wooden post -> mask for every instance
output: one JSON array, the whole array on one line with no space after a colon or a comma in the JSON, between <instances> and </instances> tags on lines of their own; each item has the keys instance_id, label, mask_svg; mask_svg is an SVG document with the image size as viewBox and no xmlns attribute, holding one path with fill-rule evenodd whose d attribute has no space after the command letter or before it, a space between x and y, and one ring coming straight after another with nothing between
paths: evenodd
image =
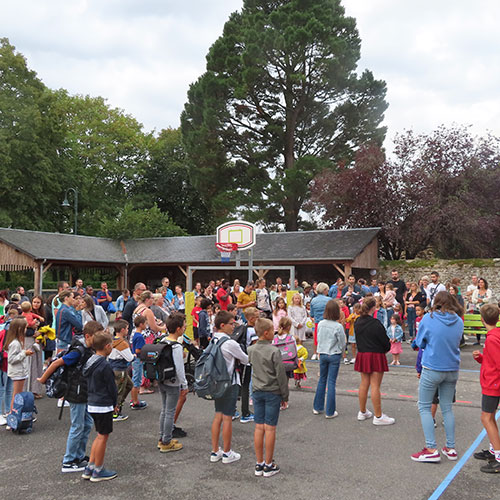
<instances>
[{"instance_id":1,"label":"wooden post","mask_svg":"<svg viewBox=\"0 0 500 500\"><path fill-rule=\"evenodd\" d=\"M34 270L34 291L35 295L37 295L41 294L41 279L42 275L41 270L41 262L36 262L36 267L32 270Z\"/></svg>"},{"instance_id":2,"label":"wooden post","mask_svg":"<svg viewBox=\"0 0 500 500\"><path fill-rule=\"evenodd\" d=\"M351 273L352 275L352 269L350 261L349 263L345 262L344 264L345 278L346 280Z\"/></svg>"}]
</instances>

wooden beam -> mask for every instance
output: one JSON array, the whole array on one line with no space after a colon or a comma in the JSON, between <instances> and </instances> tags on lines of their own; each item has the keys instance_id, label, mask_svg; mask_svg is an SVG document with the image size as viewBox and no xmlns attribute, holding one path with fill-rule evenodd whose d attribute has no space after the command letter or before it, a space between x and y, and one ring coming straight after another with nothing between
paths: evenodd
<instances>
[{"instance_id":1,"label":"wooden beam","mask_svg":"<svg viewBox=\"0 0 500 500\"><path fill-rule=\"evenodd\" d=\"M332 263L333 267L343 276L344 280L346 279L346 274L342 268L335 263Z\"/></svg>"},{"instance_id":2,"label":"wooden beam","mask_svg":"<svg viewBox=\"0 0 500 500\"><path fill-rule=\"evenodd\" d=\"M178 267L181 272L182 272L185 277L187 277L187 270L186 270L180 265L176 266Z\"/></svg>"},{"instance_id":3,"label":"wooden beam","mask_svg":"<svg viewBox=\"0 0 500 500\"><path fill-rule=\"evenodd\" d=\"M44 266L43 270L44 274L46 272L52 267L53 264L54 263L50 262Z\"/></svg>"}]
</instances>

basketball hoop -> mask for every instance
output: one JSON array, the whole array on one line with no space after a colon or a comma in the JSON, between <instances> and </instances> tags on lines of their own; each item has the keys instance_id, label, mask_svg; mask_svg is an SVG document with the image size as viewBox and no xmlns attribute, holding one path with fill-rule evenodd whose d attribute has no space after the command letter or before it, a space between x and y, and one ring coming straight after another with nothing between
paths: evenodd
<instances>
[{"instance_id":1,"label":"basketball hoop","mask_svg":"<svg viewBox=\"0 0 500 500\"><path fill-rule=\"evenodd\" d=\"M232 252L237 250L238 248L238 244L234 243L214 243L217 248L221 253L221 262L226 263L230 261L230 257Z\"/></svg>"}]
</instances>

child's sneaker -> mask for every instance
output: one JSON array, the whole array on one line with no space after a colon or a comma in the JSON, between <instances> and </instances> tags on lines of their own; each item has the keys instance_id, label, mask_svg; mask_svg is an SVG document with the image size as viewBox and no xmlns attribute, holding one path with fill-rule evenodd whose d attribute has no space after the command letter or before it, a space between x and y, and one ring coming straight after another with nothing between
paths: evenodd
<instances>
[{"instance_id":1,"label":"child's sneaker","mask_svg":"<svg viewBox=\"0 0 500 500\"><path fill-rule=\"evenodd\" d=\"M113 422L117 422L124 421L128 419L128 415L117 414L113 414Z\"/></svg>"},{"instance_id":2,"label":"child's sneaker","mask_svg":"<svg viewBox=\"0 0 500 500\"><path fill-rule=\"evenodd\" d=\"M478 452L474 453L474 458L480 460L486 460L490 461L495 460L495 457L493 453L492 454L488 448L487 450L483 450L480 452Z\"/></svg>"},{"instance_id":3,"label":"child's sneaker","mask_svg":"<svg viewBox=\"0 0 500 500\"><path fill-rule=\"evenodd\" d=\"M93 472L93 468L91 468L87 466L86 468L85 466L84 472L83 472L81 477L86 480L89 480L91 477Z\"/></svg>"},{"instance_id":4,"label":"child's sneaker","mask_svg":"<svg viewBox=\"0 0 500 500\"><path fill-rule=\"evenodd\" d=\"M230 450L230 451L226 453L224 451L222 457L222 461L224 464L228 464L240 460L241 456L239 453L237 453L232 450Z\"/></svg>"},{"instance_id":5,"label":"child's sneaker","mask_svg":"<svg viewBox=\"0 0 500 500\"><path fill-rule=\"evenodd\" d=\"M61 472L63 473L76 472L80 472L84 470L85 466L80 464L77 460L73 462L69 463L63 463L62 465Z\"/></svg>"},{"instance_id":6,"label":"child's sneaker","mask_svg":"<svg viewBox=\"0 0 500 500\"><path fill-rule=\"evenodd\" d=\"M369 419L373 417L373 413L369 410L368 409L364 412L359 411L357 417L358 421L363 421Z\"/></svg>"},{"instance_id":7,"label":"child's sneaker","mask_svg":"<svg viewBox=\"0 0 500 500\"><path fill-rule=\"evenodd\" d=\"M345 365L349 365L350 363L349 359L347 357L343 359L345 360L343 361Z\"/></svg>"},{"instance_id":8,"label":"child's sneaker","mask_svg":"<svg viewBox=\"0 0 500 500\"><path fill-rule=\"evenodd\" d=\"M218 448L220 449L216 452L212 452L210 456L210 462L214 463L220 461L223 457L223 453L222 449Z\"/></svg>"},{"instance_id":9,"label":"child's sneaker","mask_svg":"<svg viewBox=\"0 0 500 500\"><path fill-rule=\"evenodd\" d=\"M500 473L500 461L499 463L496 459L491 461L490 461L485 465L480 467L480 471L487 473Z\"/></svg>"},{"instance_id":10,"label":"child's sneaker","mask_svg":"<svg viewBox=\"0 0 500 500\"><path fill-rule=\"evenodd\" d=\"M264 464L258 464L258 462L255 466L255 476L262 476L264 471Z\"/></svg>"},{"instance_id":11,"label":"child's sneaker","mask_svg":"<svg viewBox=\"0 0 500 500\"><path fill-rule=\"evenodd\" d=\"M278 465L273 461L271 465L264 465L263 474L264 477L270 477L280 472L280 469Z\"/></svg>"},{"instance_id":12,"label":"child's sneaker","mask_svg":"<svg viewBox=\"0 0 500 500\"><path fill-rule=\"evenodd\" d=\"M453 448L442 447L442 453L451 461L456 461L458 457L456 450Z\"/></svg>"},{"instance_id":13,"label":"child's sneaker","mask_svg":"<svg viewBox=\"0 0 500 500\"><path fill-rule=\"evenodd\" d=\"M355 364L356 358L355 357L350 360L350 364Z\"/></svg>"},{"instance_id":14,"label":"child's sneaker","mask_svg":"<svg viewBox=\"0 0 500 500\"><path fill-rule=\"evenodd\" d=\"M163 444L162 440L161 439L158 441L157 448L160 449ZM172 442L178 443L178 440L176 439L171 439L171 443Z\"/></svg>"},{"instance_id":15,"label":"child's sneaker","mask_svg":"<svg viewBox=\"0 0 500 500\"><path fill-rule=\"evenodd\" d=\"M395 423L395 419L384 414L383 413L380 417L376 417L376 415L373 419L373 424L376 425L380 426L385 425L391 425Z\"/></svg>"},{"instance_id":16,"label":"child's sneaker","mask_svg":"<svg viewBox=\"0 0 500 500\"><path fill-rule=\"evenodd\" d=\"M242 416L240 419L240 423L246 423L253 422L254 420L254 414L251 414L247 416Z\"/></svg>"},{"instance_id":17,"label":"child's sneaker","mask_svg":"<svg viewBox=\"0 0 500 500\"><path fill-rule=\"evenodd\" d=\"M148 405L146 401L141 400L137 402L139 403L134 404L132 401L130 404L130 408L136 410L140 410L145 409Z\"/></svg>"},{"instance_id":18,"label":"child's sneaker","mask_svg":"<svg viewBox=\"0 0 500 500\"><path fill-rule=\"evenodd\" d=\"M177 441L176 440L172 440L167 444L161 443L159 446L160 452L163 453L178 451L182 449L183 445Z\"/></svg>"},{"instance_id":19,"label":"child's sneaker","mask_svg":"<svg viewBox=\"0 0 500 500\"><path fill-rule=\"evenodd\" d=\"M91 483L92 482L98 482L113 479L117 477L117 473L114 471L110 470L102 469L98 471L94 469L90 478Z\"/></svg>"},{"instance_id":20,"label":"child's sneaker","mask_svg":"<svg viewBox=\"0 0 500 500\"><path fill-rule=\"evenodd\" d=\"M187 432L182 429L181 427L178 427L174 425L172 435L175 438L182 438L187 436Z\"/></svg>"},{"instance_id":21,"label":"child's sneaker","mask_svg":"<svg viewBox=\"0 0 500 500\"><path fill-rule=\"evenodd\" d=\"M241 415L240 414L238 411L235 411L234 415L233 413L232 419L233 421L238 419L238 417L239 419Z\"/></svg>"},{"instance_id":22,"label":"child's sneaker","mask_svg":"<svg viewBox=\"0 0 500 500\"><path fill-rule=\"evenodd\" d=\"M437 463L441 461L441 457L439 451L437 450L434 452L429 451L427 448L425 448L419 452L415 453L411 455L411 459L418 462L422 462Z\"/></svg>"}]
</instances>

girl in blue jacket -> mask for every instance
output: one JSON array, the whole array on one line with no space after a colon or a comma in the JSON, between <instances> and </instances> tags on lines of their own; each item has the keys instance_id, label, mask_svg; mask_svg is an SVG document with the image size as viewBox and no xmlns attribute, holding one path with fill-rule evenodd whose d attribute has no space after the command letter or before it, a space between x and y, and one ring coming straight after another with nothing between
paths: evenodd
<instances>
[{"instance_id":1,"label":"girl in blue jacket","mask_svg":"<svg viewBox=\"0 0 500 500\"><path fill-rule=\"evenodd\" d=\"M390 340L391 345L390 351L393 357L391 365L400 365L399 357L402 352L402 344L403 332L401 324L401 319L399 314L391 315L389 327L387 329L387 334Z\"/></svg>"}]
</instances>

